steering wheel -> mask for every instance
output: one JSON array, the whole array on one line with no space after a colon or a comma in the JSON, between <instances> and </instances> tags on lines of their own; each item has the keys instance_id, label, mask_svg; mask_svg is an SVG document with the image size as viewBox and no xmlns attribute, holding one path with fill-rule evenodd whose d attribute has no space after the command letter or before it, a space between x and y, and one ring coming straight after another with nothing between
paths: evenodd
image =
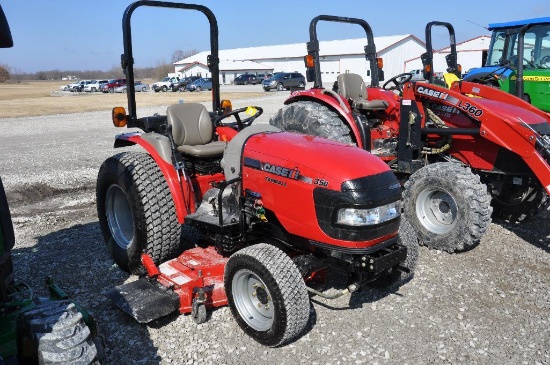
<instances>
[{"instance_id":1,"label":"steering wheel","mask_svg":"<svg viewBox=\"0 0 550 365\"><path fill-rule=\"evenodd\" d=\"M229 126L235 128L239 131L251 125L251 123L263 113L263 108L256 106L248 106L250 107L245 107L233 110L233 111L223 114L214 119L214 124L217 126ZM256 110L255 114L241 121L239 114L245 112L250 109L248 108L252 108ZM221 123L221 121L231 116L235 116L236 122L228 123Z\"/></svg>"},{"instance_id":2,"label":"steering wheel","mask_svg":"<svg viewBox=\"0 0 550 365\"><path fill-rule=\"evenodd\" d=\"M391 78L385 82L382 88L386 90L399 90L402 94L403 90L403 85L411 80L413 76L411 73L402 73ZM394 84L392 86L388 87L390 84Z\"/></svg>"},{"instance_id":3,"label":"steering wheel","mask_svg":"<svg viewBox=\"0 0 550 365\"><path fill-rule=\"evenodd\" d=\"M538 63L542 65L546 63L550 63L550 55L547 55L543 57Z\"/></svg>"}]
</instances>

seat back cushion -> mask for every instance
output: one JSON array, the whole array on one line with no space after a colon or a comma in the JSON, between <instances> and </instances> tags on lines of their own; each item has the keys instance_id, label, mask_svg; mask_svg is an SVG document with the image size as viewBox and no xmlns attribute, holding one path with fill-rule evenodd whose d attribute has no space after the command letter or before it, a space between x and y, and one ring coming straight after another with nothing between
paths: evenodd
<instances>
[{"instance_id":1,"label":"seat back cushion","mask_svg":"<svg viewBox=\"0 0 550 365\"><path fill-rule=\"evenodd\" d=\"M206 108L202 104L194 103L187 103L185 104L177 104L169 106L167 110L167 121L172 127L172 133L176 146L189 145L203 145L212 141L213 135L213 124L210 116Z\"/></svg>"}]
</instances>

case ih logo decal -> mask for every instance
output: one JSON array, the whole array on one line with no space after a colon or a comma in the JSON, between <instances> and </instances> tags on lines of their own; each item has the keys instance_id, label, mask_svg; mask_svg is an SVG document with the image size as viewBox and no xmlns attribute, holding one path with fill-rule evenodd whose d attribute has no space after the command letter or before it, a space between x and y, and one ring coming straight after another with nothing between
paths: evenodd
<instances>
[{"instance_id":1,"label":"case ih logo decal","mask_svg":"<svg viewBox=\"0 0 550 365\"><path fill-rule=\"evenodd\" d=\"M264 171L269 172L276 175L289 178L292 179L297 179L300 175L300 173L298 169L290 169L275 165L272 165L268 163L264 163L260 162L261 166L261 170Z\"/></svg>"},{"instance_id":2,"label":"case ih logo decal","mask_svg":"<svg viewBox=\"0 0 550 365\"><path fill-rule=\"evenodd\" d=\"M313 184L324 186L328 186L328 181L321 179L314 179L301 175L300 171L296 168L288 168L280 166L250 158L245 157L244 162L244 166L270 173L271 174L287 178L304 182L304 183ZM268 181L279 185L286 186L286 183L275 179L266 177L266 181Z\"/></svg>"},{"instance_id":3,"label":"case ih logo decal","mask_svg":"<svg viewBox=\"0 0 550 365\"><path fill-rule=\"evenodd\" d=\"M418 86L416 90L419 94L422 94L427 96L430 97L438 99L446 100L448 96L448 93L446 93L427 88L422 86Z\"/></svg>"}]
</instances>

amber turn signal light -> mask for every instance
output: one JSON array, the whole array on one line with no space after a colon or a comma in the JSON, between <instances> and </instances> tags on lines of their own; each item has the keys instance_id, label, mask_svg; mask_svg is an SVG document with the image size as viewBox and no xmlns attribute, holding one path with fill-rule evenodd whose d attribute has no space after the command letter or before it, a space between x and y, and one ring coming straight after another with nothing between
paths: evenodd
<instances>
[{"instance_id":1,"label":"amber turn signal light","mask_svg":"<svg viewBox=\"0 0 550 365\"><path fill-rule=\"evenodd\" d=\"M379 69L383 69L383 59L381 58L377 58L377 65Z\"/></svg>"},{"instance_id":2,"label":"amber turn signal light","mask_svg":"<svg viewBox=\"0 0 550 365\"><path fill-rule=\"evenodd\" d=\"M224 114L228 113L232 111L232 104L230 100L227 100L225 99L221 101L220 105L221 109Z\"/></svg>"},{"instance_id":3,"label":"amber turn signal light","mask_svg":"<svg viewBox=\"0 0 550 365\"><path fill-rule=\"evenodd\" d=\"M116 127L125 127L127 124L127 117L126 112L124 107L114 107L112 111L112 115L113 125Z\"/></svg>"},{"instance_id":4,"label":"amber turn signal light","mask_svg":"<svg viewBox=\"0 0 550 365\"><path fill-rule=\"evenodd\" d=\"M312 55L306 55L305 57L304 55L304 59L305 67L308 68L313 68L314 66L314 59Z\"/></svg>"}]
</instances>

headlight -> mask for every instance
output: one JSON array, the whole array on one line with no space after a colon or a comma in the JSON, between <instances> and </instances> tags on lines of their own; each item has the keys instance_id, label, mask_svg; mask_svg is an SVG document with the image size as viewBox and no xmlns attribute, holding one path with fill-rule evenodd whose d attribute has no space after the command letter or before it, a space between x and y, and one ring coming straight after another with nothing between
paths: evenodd
<instances>
[{"instance_id":1,"label":"headlight","mask_svg":"<svg viewBox=\"0 0 550 365\"><path fill-rule=\"evenodd\" d=\"M379 224L393 219L400 216L400 200L392 203L374 208L366 209L342 208L338 210L337 219L336 223L351 226L363 226Z\"/></svg>"}]
</instances>

